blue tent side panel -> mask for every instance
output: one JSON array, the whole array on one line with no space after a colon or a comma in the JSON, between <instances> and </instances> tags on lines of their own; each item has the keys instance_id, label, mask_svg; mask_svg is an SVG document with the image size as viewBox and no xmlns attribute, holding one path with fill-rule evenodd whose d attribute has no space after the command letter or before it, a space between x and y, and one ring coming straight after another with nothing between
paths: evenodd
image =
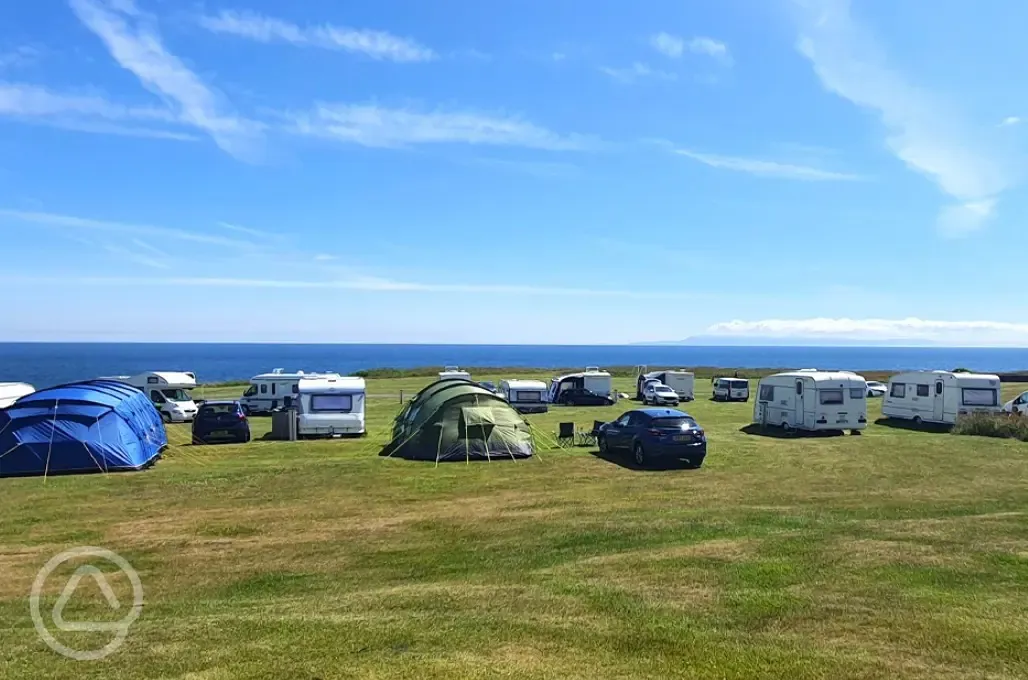
<instances>
[{"instance_id":1,"label":"blue tent side panel","mask_svg":"<svg viewBox=\"0 0 1028 680\"><path fill-rule=\"evenodd\" d=\"M95 380L45 389L23 397L6 409L0 410L0 477L45 474L104 472L141 469L153 463L167 446L167 436L159 414L142 391L117 381Z\"/></svg>"}]
</instances>

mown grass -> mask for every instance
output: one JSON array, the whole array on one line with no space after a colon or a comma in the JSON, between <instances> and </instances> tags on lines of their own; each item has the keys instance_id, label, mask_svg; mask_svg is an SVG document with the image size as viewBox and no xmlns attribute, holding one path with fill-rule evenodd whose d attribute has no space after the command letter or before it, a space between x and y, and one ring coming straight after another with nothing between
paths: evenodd
<instances>
[{"instance_id":1,"label":"mown grass","mask_svg":"<svg viewBox=\"0 0 1028 680\"><path fill-rule=\"evenodd\" d=\"M378 457L401 392L411 395L426 379L370 380L369 437L362 440L190 447L187 426L170 426L171 450L152 470L133 474L0 480L0 618L4 640L0 657L4 677L155 678L593 678L1016 678L1028 676L1028 486L1028 445L1013 440L961 437L874 424L861 436L776 438L745 433L753 405L710 403L700 380L697 401L686 406L707 428L711 450L701 470L637 471L620 458L602 459L592 449L543 450L531 461L433 465ZM121 650L99 662L73 662L54 654L36 637L26 599L37 570L55 553L85 543L116 550L138 569L146 592L144 611ZM626 402L611 408L557 409L529 420L548 437L562 420L588 425L632 406ZM77 601L66 616L101 614L106 606L96 596ZM103 634L60 633L64 642L81 644ZM268 429L268 419L252 419L258 436ZM237 396L241 388L231 387L207 397ZM52 604L62 585L56 580L45 600Z\"/></svg>"}]
</instances>

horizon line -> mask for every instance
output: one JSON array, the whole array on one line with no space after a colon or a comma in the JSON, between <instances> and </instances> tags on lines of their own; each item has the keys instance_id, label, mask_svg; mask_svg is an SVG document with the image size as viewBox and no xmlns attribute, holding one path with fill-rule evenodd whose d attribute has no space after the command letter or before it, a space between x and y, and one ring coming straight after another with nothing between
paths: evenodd
<instances>
[{"instance_id":1,"label":"horizon line","mask_svg":"<svg viewBox=\"0 0 1028 680\"><path fill-rule=\"evenodd\" d=\"M1028 346L1010 345L955 345L933 344L818 344L810 343L788 344L784 343L766 344L725 344L707 343L695 344L655 341L648 341L621 343L492 343L458 342L416 342L290 341L209 340L191 341L125 340L0 340L0 345L158 345L254 345L263 346L286 345L313 346L383 346L416 347L570 347L669 348L673 347L686 348L823 348L856 349L981 349L1028 350Z\"/></svg>"}]
</instances>

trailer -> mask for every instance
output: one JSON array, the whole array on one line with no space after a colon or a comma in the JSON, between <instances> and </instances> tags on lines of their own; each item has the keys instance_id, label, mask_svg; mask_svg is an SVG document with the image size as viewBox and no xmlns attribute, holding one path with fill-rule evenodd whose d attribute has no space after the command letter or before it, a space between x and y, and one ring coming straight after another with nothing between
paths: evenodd
<instances>
[{"instance_id":1,"label":"trailer","mask_svg":"<svg viewBox=\"0 0 1028 680\"><path fill-rule=\"evenodd\" d=\"M513 408L521 413L544 413L548 411L549 404L547 399L548 395L546 383L538 380L528 380L510 379L500 381L500 393Z\"/></svg>"},{"instance_id":2,"label":"trailer","mask_svg":"<svg viewBox=\"0 0 1028 680\"><path fill-rule=\"evenodd\" d=\"M768 376L760 380L754 407L753 422L762 426L777 426L787 430L826 431L840 431L849 430L854 433L867 428L866 380L860 375L845 372L809 371L791 371Z\"/></svg>"},{"instance_id":3,"label":"trailer","mask_svg":"<svg viewBox=\"0 0 1028 680\"><path fill-rule=\"evenodd\" d=\"M993 374L982 374L936 370L907 372L895 375L890 378L882 407L883 416L890 418L910 420L917 423L955 424L959 416L977 412L998 413L1004 409L1000 397L1000 378Z\"/></svg>"}]
</instances>

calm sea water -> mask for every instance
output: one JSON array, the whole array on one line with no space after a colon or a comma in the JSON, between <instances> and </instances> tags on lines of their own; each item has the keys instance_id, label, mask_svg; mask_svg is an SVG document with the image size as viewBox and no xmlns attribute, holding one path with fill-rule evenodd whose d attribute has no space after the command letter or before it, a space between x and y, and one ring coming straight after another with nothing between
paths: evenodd
<instances>
[{"instance_id":1,"label":"calm sea water","mask_svg":"<svg viewBox=\"0 0 1028 680\"><path fill-rule=\"evenodd\" d=\"M0 381L25 381L39 387L107 375L126 375L151 370L193 371L201 382L240 380L280 367L289 370L353 372L362 369L387 367L402 368L451 364L463 366L517 366L547 368L649 364L658 365L782 368L810 367L861 370L945 369L964 367L983 371L1004 372L1028 369L1028 349L962 348L629 346L496 346L474 345L350 345L174 344L0 343Z\"/></svg>"}]
</instances>

